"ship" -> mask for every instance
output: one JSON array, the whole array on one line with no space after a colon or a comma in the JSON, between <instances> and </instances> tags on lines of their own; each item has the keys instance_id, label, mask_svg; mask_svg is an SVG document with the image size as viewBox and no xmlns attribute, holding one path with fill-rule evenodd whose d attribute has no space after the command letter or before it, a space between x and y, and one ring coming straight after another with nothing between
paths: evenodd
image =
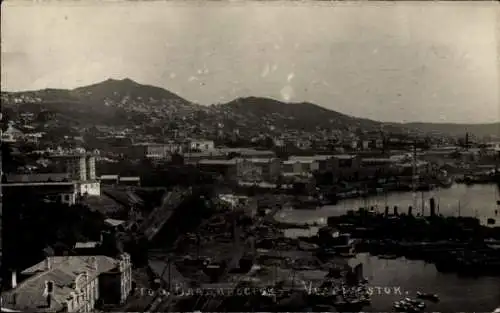
<instances>
[{"instance_id":1,"label":"ship","mask_svg":"<svg viewBox=\"0 0 500 313\"><path fill-rule=\"evenodd\" d=\"M417 298L423 299L425 300L429 300L434 302L438 302L439 300L439 296L435 294L426 293L418 292L417 293Z\"/></svg>"}]
</instances>

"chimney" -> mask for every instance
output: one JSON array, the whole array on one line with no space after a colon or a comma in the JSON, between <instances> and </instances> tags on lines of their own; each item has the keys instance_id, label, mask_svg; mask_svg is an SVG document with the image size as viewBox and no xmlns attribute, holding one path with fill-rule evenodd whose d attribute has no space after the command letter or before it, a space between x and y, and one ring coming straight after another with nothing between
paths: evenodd
<instances>
[{"instance_id":1,"label":"chimney","mask_svg":"<svg viewBox=\"0 0 500 313\"><path fill-rule=\"evenodd\" d=\"M16 271L12 271L11 281L11 285L12 289L15 289L17 286L17 275Z\"/></svg>"},{"instance_id":2,"label":"chimney","mask_svg":"<svg viewBox=\"0 0 500 313\"><path fill-rule=\"evenodd\" d=\"M98 262L97 257L92 257L92 266L95 271L98 271Z\"/></svg>"},{"instance_id":3,"label":"chimney","mask_svg":"<svg viewBox=\"0 0 500 313\"><path fill-rule=\"evenodd\" d=\"M49 293L46 297L47 304L47 308L51 308L52 300L52 295L50 294Z\"/></svg>"},{"instance_id":4,"label":"chimney","mask_svg":"<svg viewBox=\"0 0 500 313\"><path fill-rule=\"evenodd\" d=\"M398 206L394 206L394 215L397 216L398 214Z\"/></svg>"},{"instance_id":5,"label":"chimney","mask_svg":"<svg viewBox=\"0 0 500 313\"><path fill-rule=\"evenodd\" d=\"M412 216L412 212L413 208L414 207L410 206L408 208L408 215L411 216Z\"/></svg>"},{"instance_id":6,"label":"chimney","mask_svg":"<svg viewBox=\"0 0 500 313\"><path fill-rule=\"evenodd\" d=\"M385 211L384 214L386 218L389 214L389 206L386 206L385 209Z\"/></svg>"},{"instance_id":7,"label":"chimney","mask_svg":"<svg viewBox=\"0 0 500 313\"><path fill-rule=\"evenodd\" d=\"M50 256L48 256L45 260L45 266L46 270L50 270L52 265L52 264Z\"/></svg>"}]
</instances>

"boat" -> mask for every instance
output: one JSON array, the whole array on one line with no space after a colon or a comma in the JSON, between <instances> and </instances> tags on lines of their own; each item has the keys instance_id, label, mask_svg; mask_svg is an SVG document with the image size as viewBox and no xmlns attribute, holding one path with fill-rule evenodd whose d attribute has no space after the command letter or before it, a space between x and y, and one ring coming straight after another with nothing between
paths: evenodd
<instances>
[{"instance_id":1,"label":"boat","mask_svg":"<svg viewBox=\"0 0 500 313\"><path fill-rule=\"evenodd\" d=\"M393 308L397 310L395 311L404 312L420 312L426 307L424 303L420 301L411 299L410 298L406 298L403 300L394 302Z\"/></svg>"},{"instance_id":2,"label":"boat","mask_svg":"<svg viewBox=\"0 0 500 313\"><path fill-rule=\"evenodd\" d=\"M424 300L428 300L436 302L440 301L439 300L439 296L435 294L426 293L418 292L417 293L417 298L424 299Z\"/></svg>"}]
</instances>

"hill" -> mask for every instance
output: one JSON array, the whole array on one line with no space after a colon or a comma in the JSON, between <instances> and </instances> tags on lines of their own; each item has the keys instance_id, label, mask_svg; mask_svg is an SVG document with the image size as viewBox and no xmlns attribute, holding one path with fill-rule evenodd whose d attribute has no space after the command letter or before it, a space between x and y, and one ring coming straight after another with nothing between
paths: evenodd
<instances>
[{"instance_id":1,"label":"hill","mask_svg":"<svg viewBox=\"0 0 500 313\"><path fill-rule=\"evenodd\" d=\"M173 93L161 88L137 83L128 78L121 80L109 79L99 83L70 90L56 89L47 89L35 91L11 92L2 92L2 106L10 110L39 113L45 111L56 113L67 117L72 120L77 119L80 124L95 123L100 123L112 125L129 125L141 120L148 120L148 115L153 114L161 116L167 116L191 111L198 106Z\"/></svg>"},{"instance_id":2,"label":"hill","mask_svg":"<svg viewBox=\"0 0 500 313\"><path fill-rule=\"evenodd\" d=\"M230 131L237 128L241 133L254 134L279 134L285 132L307 132L324 134L333 131L343 132L372 131L408 132L433 133L455 136L462 136L467 132L476 136L500 135L500 123L471 125L459 124L409 123L384 123L372 120L350 116L307 102L287 103L271 99L254 97L239 98L224 104L205 106L192 103L169 91L158 87L140 84L128 78L120 80L109 79L102 82L70 90L54 89L20 92L2 92L2 107L12 111L26 111L38 113L45 111L53 112L58 120L71 126L103 124L111 126L131 126L144 125L165 128L167 124L178 129L193 131L197 134L212 134L219 129Z\"/></svg>"}]
</instances>

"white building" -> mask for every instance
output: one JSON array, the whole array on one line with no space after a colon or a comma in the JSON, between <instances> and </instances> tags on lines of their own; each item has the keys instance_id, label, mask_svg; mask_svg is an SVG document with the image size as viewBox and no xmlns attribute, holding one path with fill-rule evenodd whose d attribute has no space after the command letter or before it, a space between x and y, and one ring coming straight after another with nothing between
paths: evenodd
<instances>
[{"instance_id":1,"label":"white building","mask_svg":"<svg viewBox=\"0 0 500 313\"><path fill-rule=\"evenodd\" d=\"M189 141L189 149L192 151L205 151L212 150L215 148L214 141L210 140L201 140L195 139Z\"/></svg>"}]
</instances>

